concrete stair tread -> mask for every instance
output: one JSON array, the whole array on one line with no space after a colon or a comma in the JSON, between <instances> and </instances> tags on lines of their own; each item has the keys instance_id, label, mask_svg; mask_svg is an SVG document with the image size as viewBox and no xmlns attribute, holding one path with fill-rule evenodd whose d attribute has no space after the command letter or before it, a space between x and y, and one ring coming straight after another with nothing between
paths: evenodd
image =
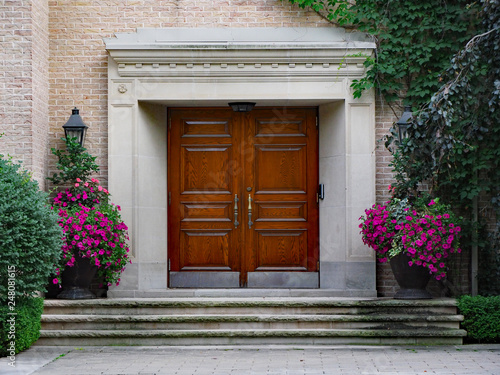
<instances>
[{"instance_id":1,"label":"concrete stair tread","mask_svg":"<svg viewBox=\"0 0 500 375\"><path fill-rule=\"evenodd\" d=\"M221 322L233 321L248 322L269 322L292 321L336 321L359 322L369 322L367 321L382 322L388 321L395 322L417 321L426 322L459 322L463 321L463 315L426 315L420 314L410 315L406 314L390 315L381 314L363 315L342 314L326 315L298 314L285 314L281 315L261 314L202 314L180 315L149 315L145 314L129 315L123 315L117 314L113 315L59 314L44 314L41 318L41 322L88 322L90 321L99 322L206 322L214 321Z\"/></svg>"},{"instance_id":2,"label":"concrete stair tread","mask_svg":"<svg viewBox=\"0 0 500 375\"><path fill-rule=\"evenodd\" d=\"M360 290L356 290L351 296L348 291L331 289L285 288L274 289L276 288L222 288L216 289L204 288L198 289L180 288L178 289L152 289L134 293L127 291L114 290L108 293L108 297L115 298L139 298L141 299L148 298L235 298L266 297L290 297L294 298L303 297L326 297L330 298L334 295L340 298L374 298L372 292L368 291L364 295Z\"/></svg>"},{"instance_id":3,"label":"concrete stair tread","mask_svg":"<svg viewBox=\"0 0 500 375\"><path fill-rule=\"evenodd\" d=\"M269 329L207 330L41 330L40 337L44 338L53 337L321 337L352 336L367 337L380 336L384 337L393 336L397 333L398 337L422 337L426 336L439 337L462 337L466 335L466 331L459 329L441 329L437 330L425 328L416 330L410 329L399 329L395 330L387 329L333 329L329 330L321 329L301 329L285 330Z\"/></svg>"},{"instance_id":4,"label":"concrete stair tread","mask_svg":"<svg viewBox=\"0 0 500 375\"><path fill-rule=\"evenodd\" d=\"M44 304L47 307L84 307L91 306L96 307L100 306L104 307L108 306L123 307L153 307L164 306L168 307L177 306L181 307L214 306L220 307L247 306L281 306L298 307L302 306L349 307L364 307L368 306L387 307L436 307L434 306L452 307L456 307L456 300L451 298L422 300L399 300L379 298L353 299L333 297L252 297L230 298L213 298L201 297L199 298L154 298L134 299L128 298L108 299L86 300L46 300Z\"/></svg>"}]
</instances>

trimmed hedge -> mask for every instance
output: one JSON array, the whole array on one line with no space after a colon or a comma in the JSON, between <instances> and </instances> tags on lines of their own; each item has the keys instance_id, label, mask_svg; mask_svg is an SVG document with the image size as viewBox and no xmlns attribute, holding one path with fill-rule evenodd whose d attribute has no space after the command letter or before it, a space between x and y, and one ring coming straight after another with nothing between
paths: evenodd
<instances>
[{"instance_id":1,"label":"trimmed hedge","mask_svg":"<svg viewBox=\"0 0 500 375\"><path fill-rule=\"evenodd\" d=\"M41 325L40 320L43 309L43 298L26 298L22 299L18 299L13 310L8 306L0 306L0 357L12 356L28 348L39 338ZM14 312L15 315L9 314Z\"/></svg>"},{"instance_id":2,"label":"trimmed hedge","mask_svg":"<svg viewBox=\"0 0 500 375\"><path fill-rule=\"evenodd\" d=\"M461 325L467 332L469 338L475 341L485 343L500 343L500 296L462 296L458 298L458 307L460 314L464 315L464 320Z\"/></svg>"},{"instance_id":3,"label":"trimmed hedge","mask_svg":"<svg viewBox=\"0 0 500 375\"><path fill-rule=\"evenodd\" d=\"M0 153L0 305L7 305L6 301L29 296L35 297L37 292L44 292L49 275L56 274L56 266L60 261L62 254L61 250L63 233L58 224L59 214L52 210L48 202L48 194L40 190L37 182L31 179L31 175L9 159L3 159Z\"/></svg>"}]
</instances>

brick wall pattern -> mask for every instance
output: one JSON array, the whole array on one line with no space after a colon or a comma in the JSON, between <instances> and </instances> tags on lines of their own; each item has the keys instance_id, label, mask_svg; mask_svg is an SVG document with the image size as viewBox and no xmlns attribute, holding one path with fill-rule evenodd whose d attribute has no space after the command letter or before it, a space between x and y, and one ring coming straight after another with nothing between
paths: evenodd
<instances>
[{"instance_id":1,"label":"brick wall pattern","mask_svg":"<svg viewBox=\"0 0 500 375\"><path fill-rule=\"evenodd\" d=\"M41 188L45 187L44 179L47 168L48 110L48 84L49 32L48 28L49 10L48 3L42 0L22 1L7 1L0 2L0 10L2 27L0 33L2 47L0 61L2 72L0 76L0 133L5 134L0 143L0 153L12 156L14 160L21 161L24 167L32 172L35 179L39 181Z\"/></svg>"}]
</instances>

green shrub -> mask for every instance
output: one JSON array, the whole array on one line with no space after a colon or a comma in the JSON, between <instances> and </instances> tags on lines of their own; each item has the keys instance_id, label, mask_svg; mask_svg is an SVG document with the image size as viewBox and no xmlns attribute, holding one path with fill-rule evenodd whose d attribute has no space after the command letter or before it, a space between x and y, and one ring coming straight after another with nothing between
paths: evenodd
<instances>
[{"instance_id":1,"label":"green shrub","mask_svg":"<svg viewBox=\"0 0 500 375\"><path fill-rule=\"evenodd\" d=\"M8 356L12 356L28 348L39 338L41 325L40 319L43 309L43 298L22 298L17 301L14 311L7 305L0 306L0 357Z\"/></svg>"},{"instance_id":2,"label":"green shrub","mask_svg":"<svg viewBox=\"0 0 500 375\"><path fill-rule=\"evenodd\" d=\"M0 155L0 306L15 303L17 298L32 296L38 291L45 291L47 281L49 276L55 273L55 264L59 264L61 255L62 229L57 225L58 217L57 213L53 211L48 203L48 195L40 190L37 182L31 179L29 173L21 169L20 165L16 164Z\"/></svg>"},{"instance_id":3,"label":"green shrub","mask_svg":"<svg viewBox=\"0 0 500 375\"><path fill-rule=\"evenodd\" d=\"M59 150L52 148L51 149L53 155L57 156L58 160L56 165L60 172L61 173L54 173L52 177L46 178L49 180L56 186L69 183L74 183L78 177L83 183L89 180L90 177L93 172L99 172L99 167L95 162L96 158L88 153L85 148L76 141L76 138L61 138L65 143L65 149Z\"/></svg>"},{"instance_id":4,"label":"green shrub","mask_svg":"<svg viewBox=\"0 0 500 375\"><path fill-rule=\"evenodd\" d=\"M483 227L478 237L482 239L480 246L479 257L479 270L477 278L478 282L479 293L484 296L491 296L500 295L500 254L498 250L500 247L500 222L499 222L495 231L487 234Z\"/></svg>"},{"instance_id":5,"label":"green shrub","mask_svg":"<svg viewBox=\"0 0 500 375\"><path fill-rule=\"evenodd\" d=\"M500 296L463 296L458 299L458 306L460 314L464 315L464 319L462 326L467 332L467 337L475 341L492 343L493 342L500 343Z\"/></svg>"}]
</instances>

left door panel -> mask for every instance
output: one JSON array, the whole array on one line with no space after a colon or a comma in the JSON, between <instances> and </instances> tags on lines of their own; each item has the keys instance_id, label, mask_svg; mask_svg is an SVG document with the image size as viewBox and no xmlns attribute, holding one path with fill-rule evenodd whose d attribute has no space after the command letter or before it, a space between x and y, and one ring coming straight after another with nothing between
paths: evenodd
<instances>
[{"instance_id":1,"label":"left door panel","mask_svg":"<svg viewBox=\"0 0 500 375\"><path fill-rule=\"evenodd\" d=\"M172 109L169 114L169 171L168 175L170 188L169 221L169 247L175 251L170 251L170 287L240 287L240 272L239 237L235 230L238 212L235 208L235 191L239 191L241 175L233 172L238 171L239 153L239 127L235 126L234 115L226 110L211 109L199 110L185 109Z\"/></svg>"}]
</instances>

